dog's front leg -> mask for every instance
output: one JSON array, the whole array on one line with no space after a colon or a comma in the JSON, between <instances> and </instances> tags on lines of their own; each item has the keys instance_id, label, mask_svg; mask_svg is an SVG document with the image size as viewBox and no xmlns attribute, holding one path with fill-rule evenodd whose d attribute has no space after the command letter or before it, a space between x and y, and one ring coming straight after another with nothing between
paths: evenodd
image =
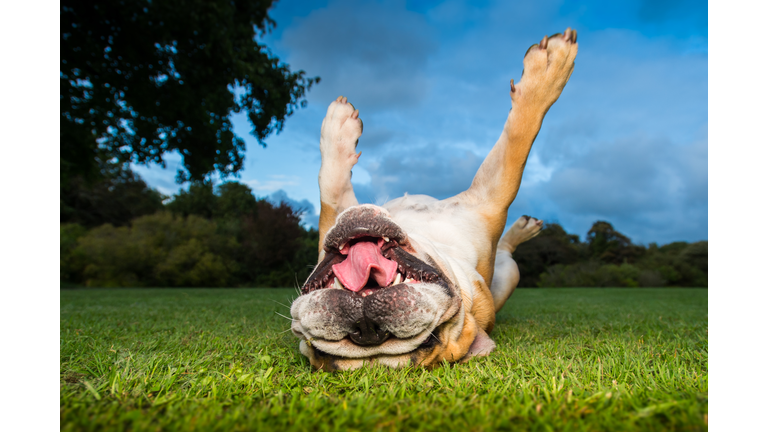
<instances>
[{"instance_id":1,"label":"dog's front leg","mask_svg":"<svg viewBox=\"0 0 768 432\"><path fill-rule=\"evenodd\" d=\"M322 161L319 176L319 182L321 205L319 224L319 251L322 259L322 251L325 234L334 225L337 215L347 208L358 204L351 182L351 169L357 163L360 153L356 153L356 147L363 128L362 122L359 118L359 112L348 102L346 97L340 96L329 106L321 128L320 148Z\"/></svg>"}]
</instances>

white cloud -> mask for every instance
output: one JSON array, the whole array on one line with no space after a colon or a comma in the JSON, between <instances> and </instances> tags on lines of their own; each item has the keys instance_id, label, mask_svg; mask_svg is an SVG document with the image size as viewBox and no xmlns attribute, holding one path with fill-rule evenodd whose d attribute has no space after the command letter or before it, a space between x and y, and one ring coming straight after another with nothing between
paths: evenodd
<instances>
[{"instance_id":1,"label":"white cloud","mask_svg":"<svg viewBox=\"0 0 768 432\"><path fill-rule=\"evenodd\" d=\"M257 179L243 180L241 182L249 186L253 190L259 192L275 192L286 187L298 185L301 181L301 177L294 175L270 175L268 180L263 181Z\"/></svg>"}]
</instances>

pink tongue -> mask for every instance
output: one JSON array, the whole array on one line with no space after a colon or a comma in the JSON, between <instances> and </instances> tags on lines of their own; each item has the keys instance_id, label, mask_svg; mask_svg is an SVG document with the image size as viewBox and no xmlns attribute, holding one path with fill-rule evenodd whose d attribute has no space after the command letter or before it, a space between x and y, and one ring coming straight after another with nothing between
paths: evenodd
<instances>
[{"instance_id":1,"label":"pink tongue","mask_svg":"<svg viewBox=\"0 0 768 432\"><path fill-rule=\"evenodd\" d=\"M378 244L373 242L361 241L348 248L347 259L340 263L332 266L333 271L343 285L354 292L360 291L366 284L371 275L380 287L388 286L393 281L397 270L397 263L382 256Z\"/></svg>"}]
</instances>

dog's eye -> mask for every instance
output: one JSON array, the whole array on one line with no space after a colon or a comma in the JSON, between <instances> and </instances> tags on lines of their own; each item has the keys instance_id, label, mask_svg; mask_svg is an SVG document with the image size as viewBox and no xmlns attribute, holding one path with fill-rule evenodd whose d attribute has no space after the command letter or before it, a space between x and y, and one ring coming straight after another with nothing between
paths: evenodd
<instances>
[{"instance_id":1,"label":"dog's eye","mask_svg":"<svg viewBox=\"0 0 768 432\"><path fill-rule=\"evenodd\" d=\"M418 347L421 348L431 348L439 344L441 342L440 341L435 335L431 333L429 337Z\"/></svg>"}]
</instances>

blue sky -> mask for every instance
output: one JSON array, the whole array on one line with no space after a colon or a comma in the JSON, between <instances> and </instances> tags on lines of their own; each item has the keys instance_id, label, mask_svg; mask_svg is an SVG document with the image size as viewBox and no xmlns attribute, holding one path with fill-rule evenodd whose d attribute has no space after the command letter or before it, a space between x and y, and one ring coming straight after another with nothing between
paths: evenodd
<instances>
[{"instance_id":1,"label":"blue sky","mask_svg":"<svg viewBox=\"0 0 768 432\"><path fill-rule=\"evenodd\" d=\"M409 192L445 198L466 189L480 164L498 137L509 109L508 82L521 76L523 55L530 45L569 26L578 30L579 51L574 72L562 95L548 113L529 159L518 196L510 209L510 222L523 213L562 224L566 230L583 237L595 220L607 220L637 243L707 240L708 236L708 27L706 1L466 2L287 1L278 2L271 13L278 27L263 40L280 59L323 80L308 95L308 106L289 118L282 133L267 139L267 149L258 146L245 117L235 117L236 132L248 142L245 167L239 178L259 195L288 200L310 209L306 222L316 221L319 202L317 178L320 162L318 145L320 125L328 103L343 94L360 110L365 126L358 148L364 153L352 174L359 201L381 203ZM170 156L167 169L135 167L150 185L170 195L179 189L174 179L178 157Z\"/></svg>"}]
</instances>

